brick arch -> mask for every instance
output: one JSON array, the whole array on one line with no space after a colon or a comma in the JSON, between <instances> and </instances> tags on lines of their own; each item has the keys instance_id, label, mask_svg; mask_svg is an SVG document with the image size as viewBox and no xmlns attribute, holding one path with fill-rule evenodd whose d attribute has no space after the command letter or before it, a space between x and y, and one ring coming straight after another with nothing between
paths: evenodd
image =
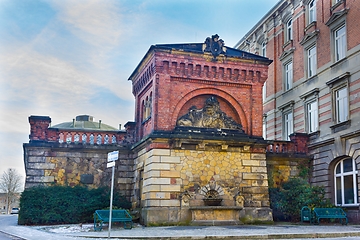
<instances>
[{"instance_id":1,"label":"brick arch","mask_svg":"<svg viewBox=\"0 0 360 240\"><path fill-rule=\"evenodd\" d=\"M200 88L192 91L186 94L176 105L173 113L171 118L171 122L173 123L175 128L177 119L180 117L179 114L185 104L192 99L199 96L204 95L213 95L219 97L230 105L234 109L241 124L245 133L249 133L249 125L244 111L242 106L241 105L236 99L226 92L215 88L211 88L208 87L204 88Z\"/></svg>"}]
</instances>

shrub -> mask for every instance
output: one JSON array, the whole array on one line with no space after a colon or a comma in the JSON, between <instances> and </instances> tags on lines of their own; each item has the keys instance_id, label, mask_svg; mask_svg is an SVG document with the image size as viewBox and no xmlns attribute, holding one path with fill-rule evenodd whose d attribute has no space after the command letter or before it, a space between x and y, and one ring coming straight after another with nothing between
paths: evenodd
<instances>
[{"instance_id":1,"label":"shrub","mask_svg":"<svg viewBox=\"0 0 360 240\"><path fill-rule=\"evenodd\" d=\"M35 187L27 189L22 193L20 200L20 209L18 221L20 225L31 225L64 224L89 222L93 221L93 213L98 209L102 209L109 206L110 196L110 190L107 188L89 189L81 186L72 187L66 186L51 186L49 187ZM114 192L114 198L113 205L118 208L130 209L131 205L125 198Z\"/></svg>"},{"instance_id":2,"label":"shrub","mask_svg":"<svg viewBox=\"0 0 360 240\"><path fill-rule=\"evenodd\" d=\"M279 188L269 188L271 207L273 210L275 220L283 220L298 221L300 218L300 211L303 206L316 207L331 207L332 205L329 200L325 198L325 190L323 187L315 186L310 186L310 184L304 180L300 178L293 178L288 181L281 184Z\"/></svg>"}]
</instances>

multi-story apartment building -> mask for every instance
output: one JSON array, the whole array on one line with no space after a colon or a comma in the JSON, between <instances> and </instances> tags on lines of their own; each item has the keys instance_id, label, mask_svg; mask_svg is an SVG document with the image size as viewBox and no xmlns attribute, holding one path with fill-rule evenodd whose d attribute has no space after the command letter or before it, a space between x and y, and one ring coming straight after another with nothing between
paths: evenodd
<instances>
[{"instance_id":1,"label":"multi-story apartment building","mask_svg":"<svg viewBox=\"0 0 360 240\"><path fill-rule=\"evenodd\" d=\"M311 182L314 185L321 185L326 187L327 197L336 205L348 208L348 215L354 219L359 219L359 199L360 137L360 30L358 20L360 13L360 0L281 0L234 46L236 48L265 56L273 60L269 68L269 76L263 87L263 132L264 138L272 140L288 140L291 133L307 133L309 137L308 149L313 158Z\"/></svg>"}]
</instances>

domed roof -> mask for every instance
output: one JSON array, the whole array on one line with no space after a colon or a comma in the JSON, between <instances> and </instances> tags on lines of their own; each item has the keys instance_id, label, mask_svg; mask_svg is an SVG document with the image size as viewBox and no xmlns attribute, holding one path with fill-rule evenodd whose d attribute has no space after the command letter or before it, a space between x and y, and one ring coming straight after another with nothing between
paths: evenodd
<instances>
[{"instance_id":1,"label":"domed roof","mask_svg":"<svg viewBox=\"0 0 360 240\"><path fill-rule=\"evenodd\" d=\"M113 127L103 123L102 123L100 119L98 123L93 121L93 117L88 115L79 115L71 122L66 122L54 125L50 128L65 129L73 129L82 130L103 131L119 131L119 129Z\"/></svg>"}]
</instances>

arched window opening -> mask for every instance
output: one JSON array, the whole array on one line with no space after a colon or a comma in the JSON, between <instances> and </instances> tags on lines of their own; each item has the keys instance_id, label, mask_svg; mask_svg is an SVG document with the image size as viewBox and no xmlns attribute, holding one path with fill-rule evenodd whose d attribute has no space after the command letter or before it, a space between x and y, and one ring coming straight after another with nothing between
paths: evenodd
<instances>
[{"instance_id":1,"label":"arched window opening","mask_svg":"<svg viewBox=\"0 0 360 240\"><path fill-rule=\"evenodd\" d=\"M102 141L102 137L99 133L97 136L97 140L96 141L97 145L101 145Z\"/></svg>"},{"instance_id":2,"label":"arched window opening","mask_svg":"<svg viewBox=\"0 0 360 240\"><path fill-rule=\"evenodd\" d=\"M115 144L116 144L116 136L114 135L112 135L112 142L110 143Z\"/></svg>"},{"instance_id":3,"label":"arched window opening","mask_svg":"<svg viewBox=\"0 0 360 240\"><path fill-rule=\"evenodd\" d=\"M104 144L109 144L109 136L106 134L104 138Z\"/></svg>"},{"instance_id":4,"label":"arched window opening","mask_svg":"<svg viewBox=\"0 0 360 240\"><path fill-rule=\"evenodd\" d=\"M357 186L357 176L358 172L356 169L355 163L352 158L347 158L338 162L336 166L334 171L335 193L335 205L342 206L349 206L358 204L357 191L358 193Z\"/></svg>"},{"instance_id":5,"label":"arched window opening","mask_svg":"<svg viewBox=\"0 0 360 240\"><path fill-rule=\"evenodd\" d=\"M64 135L65 134L61 133L59 135L59 143L63 143L64 141Z\"/></svg>"},{"instance_id":6,"label":"arched window opening","mask_svg":"<svg viewBox=\"0 0 360 240\"><path fill-rule=\"evenodd\" d=\"M92 133L90 136L90 144L94 144L94 135Z\"/></svg>"}]
</instances>

